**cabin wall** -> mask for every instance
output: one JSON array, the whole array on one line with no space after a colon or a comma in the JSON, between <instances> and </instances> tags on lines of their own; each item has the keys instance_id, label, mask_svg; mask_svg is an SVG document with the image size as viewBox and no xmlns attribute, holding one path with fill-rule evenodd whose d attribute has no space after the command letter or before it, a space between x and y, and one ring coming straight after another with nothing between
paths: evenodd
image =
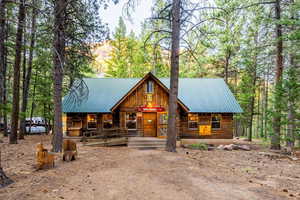
<instances>
[{"instance_id":1,"label":"cabin wall","mask_svg":"<svg viewBox=\"0 0 300 200\"><path fill-rule=\"evenodd\" d=\"M221 114L220 129L214 130L213 128L210 135L199 135L199 128L195 129L188 129L188 114L183 112L179 112L176 125L179 132L179 138L188 138L211 139L233 139L233 114ZM87 130L87 114L83 113L67 113L67 132L72 136L78 136L82 134L82 131ZM121 129L126 130L126 112L121 111L115 113L113 122L115 128L117 127ZM157 136L166 136L167 124L161 123L161 115L166 113L156 113L157 117ZM143 113L137 112L137 129L130 132L135 132L135 135L139 136L143 136ZM211 125L211 113L198 113L198 125ZM97 130L101 132L103 129L103 114L98 113L97 116Z\"/></svg>"},{"instance_id":2,"label":"cabin wall","mask_svg":"<svg viewBox=\"0 0 300 200\"><path fill-rule=\"evenodd\" d=\"M155 134L149 133L149 130L156 130L156 134L157 137L166 137L167 127L168 100L169 96L167 91L157 82L150 77L150 78L146 80L129 95L125 99L122 103L117 106L112 114L113 116L113 129L118 129L123 130L133 136L155 135ZM197 124L197 128L191 130L188 126L188 115L179 103L177 114L176 127L180 138L227 139L231 139L233 136L233 113L226 114L226 113L221 114L221 121L219 129L212 129L207 135L200 134L199 126L204 125L211 126L212 113L195 113L198 117ZM67 113L67 130L69 133L73 131L74 135L78 134L78 127L83 131L87 130L87 113ZM136 129L128 130L126 126L126 113L136 113ZM98 113L96 119L97 119L96 128L99 132L103 131L103 117L104 113ZM147 82L152 79L154 89L152 94L147 94L146 90ZM149 124L151 120L155 121L156 123L153 129L149 128ZM146 116L150 117L150 114L147 115L147 113L152 111L151 118L147 119ZM149 111L149 108L155 109ZM147 111L143 109L147 107ZM153 113L157 116L155 118ZM147 130L145 133L144 129Z\"/></svg>"},{"instance_id":3,"label":"cabin wall","mask_svg":"<svg viewBox=\"0 0 300 200\"><path fill-rule=\"evenodd\" d=\"M221 120L220 125L221 125L220 129L212 129L210 135L200 135L199 130L199 128L195 129L189 129L188 126L188 119L187 115L185 116L181 116L180 129L180 137L183 138L189 138L210 139L232 139L233 137L233 115L234 114L231 113L227 114L221 114ZM207 113L200 113L202 114L198 114L198 125L211 125L211 115L213 114Z\"/></svg>"}]
</instances>

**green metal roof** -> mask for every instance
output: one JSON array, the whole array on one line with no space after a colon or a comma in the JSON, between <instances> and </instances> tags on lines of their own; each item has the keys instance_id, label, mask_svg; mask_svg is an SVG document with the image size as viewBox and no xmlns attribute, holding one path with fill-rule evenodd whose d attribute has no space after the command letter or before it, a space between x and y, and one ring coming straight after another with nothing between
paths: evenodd
<instances>
[{"instance_id":1,"label":"green metal roof","mask_svg":"<svg viewBox=\"0 0 300 200\"><path fill-rule=\"evenodd\" d=\"M243 112L241 108L223 79L207 78L179 78L179 85L178 98L188 107L190 112L213 113L238 113ZM65 96L63 102L63 112L67 112L100 113L111 112L111 108L133 87L142 79L138 78L86 78L83 79L87 86L89 91L87 99L78 105L69 105L66 100ZM168 89L170 84L170 78L158 78Z\"/></svg>"}]
</instances>

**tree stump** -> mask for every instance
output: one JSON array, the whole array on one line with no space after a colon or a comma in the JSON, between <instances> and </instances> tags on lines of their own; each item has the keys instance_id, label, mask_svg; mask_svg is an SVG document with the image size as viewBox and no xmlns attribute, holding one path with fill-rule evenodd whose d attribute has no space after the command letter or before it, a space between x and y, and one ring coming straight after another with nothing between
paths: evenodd
<instances>
[{"instance_id":1,"label":"tree stump","mask_svg":"<svg viewBox=\"0 0 300 200\"><path fill-rule=\"evenodd\" d=\"M7 177L2 168L1 166L0 168L0 188L2 188L12 183L14 182L8 177Z\"/></svg>"}]
</instances>

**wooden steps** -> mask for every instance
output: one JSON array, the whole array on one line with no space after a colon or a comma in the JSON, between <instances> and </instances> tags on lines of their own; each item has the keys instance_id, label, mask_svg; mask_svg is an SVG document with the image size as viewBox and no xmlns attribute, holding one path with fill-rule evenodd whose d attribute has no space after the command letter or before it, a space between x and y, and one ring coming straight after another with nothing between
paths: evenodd
<instances>
[{"instance_id":1,"label":"wooden steps","mask_svg":"<svg viewBox=\"0 0 300 200\"><path fill-rule=\"evenodd\" d=\"M128 140L128 147L131 148L146 149L150 149L165 148L166 144L166 139L162 139L154 137L129 137Z\"/></svg>"},{"instance_id":2,"label":"wooden steps","mask_svg":"<svg viewBox=\"0 0 300 200\"><path fill-rule=\"evenodd\" d=\"M127 137L120 137L122 138L117 138L101 139L97 139L99 140L94 139L94 141L85 142L84 145L85 146L114 146L127 145L128 139Z\"/></svg>"}]
</instances>

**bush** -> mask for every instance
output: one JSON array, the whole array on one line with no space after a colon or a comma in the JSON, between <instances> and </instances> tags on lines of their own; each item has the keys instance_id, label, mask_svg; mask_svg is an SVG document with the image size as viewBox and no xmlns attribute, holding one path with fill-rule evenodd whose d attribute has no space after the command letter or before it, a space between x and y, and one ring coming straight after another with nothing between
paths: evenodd
<instances>
[{"instance_id":1,"label":"bush","mask_svg":"<svg viewBox=\"0 0 300 200\"><path fill-rule=\"evenodd\" d=\"M208 145L204 143L199 143L197 144L193 144L189 145L190 148L195 149L204 150L208 150Z\"/></svg>"}]
</instances>

